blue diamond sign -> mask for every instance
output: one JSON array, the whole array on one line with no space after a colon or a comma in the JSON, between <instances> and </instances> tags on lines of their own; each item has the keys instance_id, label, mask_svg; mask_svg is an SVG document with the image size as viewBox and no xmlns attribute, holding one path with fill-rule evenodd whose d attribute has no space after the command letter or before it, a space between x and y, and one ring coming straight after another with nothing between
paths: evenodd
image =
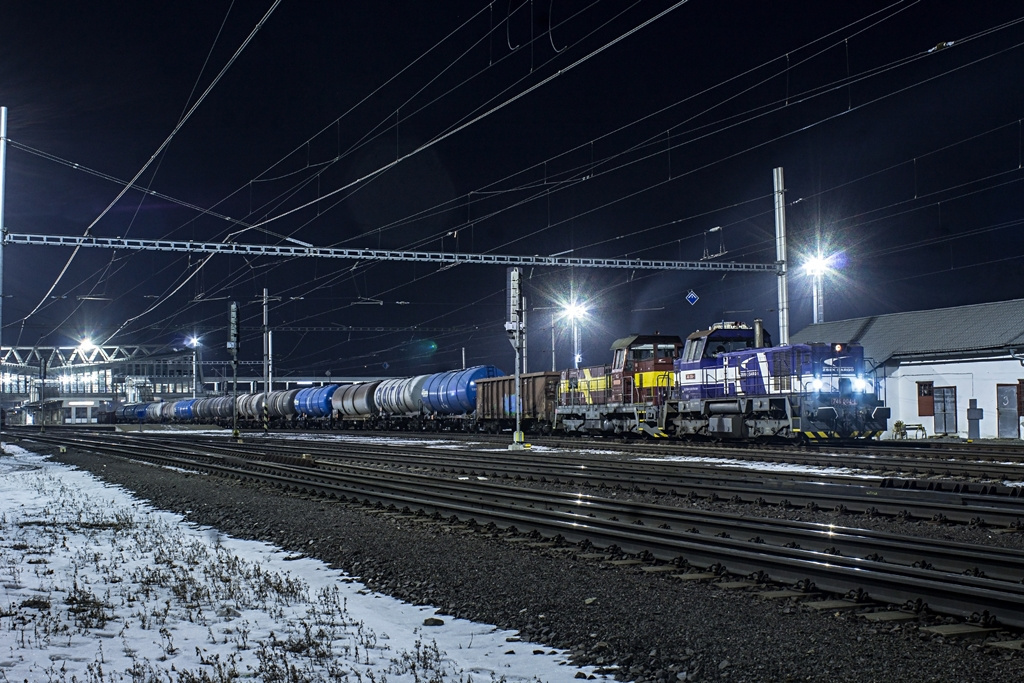
<instances>
[{"instance_id":1,"label":"blue diamond sign","mask_svg":"<svg viewBox=\"0 0 1024 683\"><path fill-rule=\"evenodd\" d=\"M698 295L691 289L685 297L686 300L691 306L695 304L699 299Z\"/></svg>"}]
</instances>

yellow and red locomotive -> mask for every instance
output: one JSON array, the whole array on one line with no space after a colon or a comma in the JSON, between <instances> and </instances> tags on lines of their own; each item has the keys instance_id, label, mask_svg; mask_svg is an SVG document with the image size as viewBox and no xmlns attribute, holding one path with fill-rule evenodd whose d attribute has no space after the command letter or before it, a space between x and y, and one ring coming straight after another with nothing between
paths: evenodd
<instances>
[{"instance_id":1,"label":"yellow and red locomotive","mask_svg":"<svg viewBox=\"0 0 1024 683\"><path fill-rule=\"evenodd\" d=\"M683 347L683 341L678 335L634 335L616 340L612 345L613 359L610 365L595 366L563 371L559 387L559 404L556 410L556 428L572 431L615 433L641 432L657 437L666 436L665 432L657 423L656 415L669 399L675 376L674 363Z\"/></svg>"}]
</instances>

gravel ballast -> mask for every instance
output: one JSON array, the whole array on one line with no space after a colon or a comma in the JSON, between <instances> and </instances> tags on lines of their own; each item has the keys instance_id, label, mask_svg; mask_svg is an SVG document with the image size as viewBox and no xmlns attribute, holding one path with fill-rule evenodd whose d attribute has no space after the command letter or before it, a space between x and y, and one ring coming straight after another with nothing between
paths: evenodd
<instances>
[{"instance_id":1,"label":"gravel ballast","mask_svg":"<svg viewBox=\"0 0 1024 683\"><path fill-rule=\"evenodd\" d=\"M443 613L518 630L524 639L572 651L574 663L618 667L618 677L638 681L1024 681L1024 653L991 648L981 639L952 640L924 633L919 626L941 623L937 618L881 625L866 621L854 611L815 612L793 600L764 600L745 590L726 590L702 582L685 582L635 566L615 567L580 557L579 547L533 547L524 542L511 542L503 531L470 530L464 525L433 524L324 499L299 498L269 487L177 471L92 454L71 452L53 457L122 486L161 509L177 512L194 522L240 538L261 540L320 559L357 577L371 589L414 603L435 605Z\"/></svg>"}]
</instances>

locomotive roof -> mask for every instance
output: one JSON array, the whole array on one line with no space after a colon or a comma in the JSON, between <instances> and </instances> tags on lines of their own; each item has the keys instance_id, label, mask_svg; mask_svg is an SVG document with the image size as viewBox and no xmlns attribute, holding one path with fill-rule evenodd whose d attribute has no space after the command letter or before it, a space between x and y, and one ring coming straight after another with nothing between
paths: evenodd
<instances>
[{"instance_id":1,"label":"locomotive roof","mask_svg":"<svg viewBox=\"0 0 1024 683\"><path fill-rule=\"evenodd\" d=\"M644 344L649 343L669 343L682 345L683 339L677 335L666 335L656 334L654 335L632 335L615 340L611 346L611 350L615 350L628 347L636 343Z\"/></svg>"},{"instance_id":2,"label":"locomotive roof","mask_svg":"<svg viewBox=\"0 0 1024 683\"><path fill-rule=\"evenodd\" d=\"M755 332L753 328L745 327L718 327L696 331L688 335L687 339L697 339L714 335L715 337L720 338L737 339L754 338Z\"/></svg>"},{"instance_id":3,"label":"locomotive roof","mask_svg":"<svg viewBox=\"0 0 1024 683\"><path fill-rule=\"evenodd\" d=\"M865 348L865 356L880 364L892 359L923 357L942 357L955 358L1006 353L1010 351L1024 350L1024 298L1007 301L865 317L810 325L792 336L793 341L813 340L859 342Z\"/></svg>"}]
</instances>

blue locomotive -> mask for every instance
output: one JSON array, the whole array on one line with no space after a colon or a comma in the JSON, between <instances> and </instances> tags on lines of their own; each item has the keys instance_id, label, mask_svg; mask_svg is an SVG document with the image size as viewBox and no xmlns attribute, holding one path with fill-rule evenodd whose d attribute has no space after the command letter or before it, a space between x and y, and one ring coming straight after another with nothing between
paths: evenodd
<instances>
[{"instance_id":1,"label":"blue locomotive","mask_svg":"<svg viewBox=\"0 0 1024 683\"><path fill-rule=\"evenodd\" d=\"M670 400L665 402L664 425L676 436L699 435L720 438L757 438L761 437L802 438L813 440L830 438L853 439L877 437L886 430L890 412L877 395L873 380L865 374L863 348L857 343L803 343L774 347L759 325L752 329L742 323L721 323L689 335L681 355L674 363L675 376Z\"/></svg>"}]
</instances>

